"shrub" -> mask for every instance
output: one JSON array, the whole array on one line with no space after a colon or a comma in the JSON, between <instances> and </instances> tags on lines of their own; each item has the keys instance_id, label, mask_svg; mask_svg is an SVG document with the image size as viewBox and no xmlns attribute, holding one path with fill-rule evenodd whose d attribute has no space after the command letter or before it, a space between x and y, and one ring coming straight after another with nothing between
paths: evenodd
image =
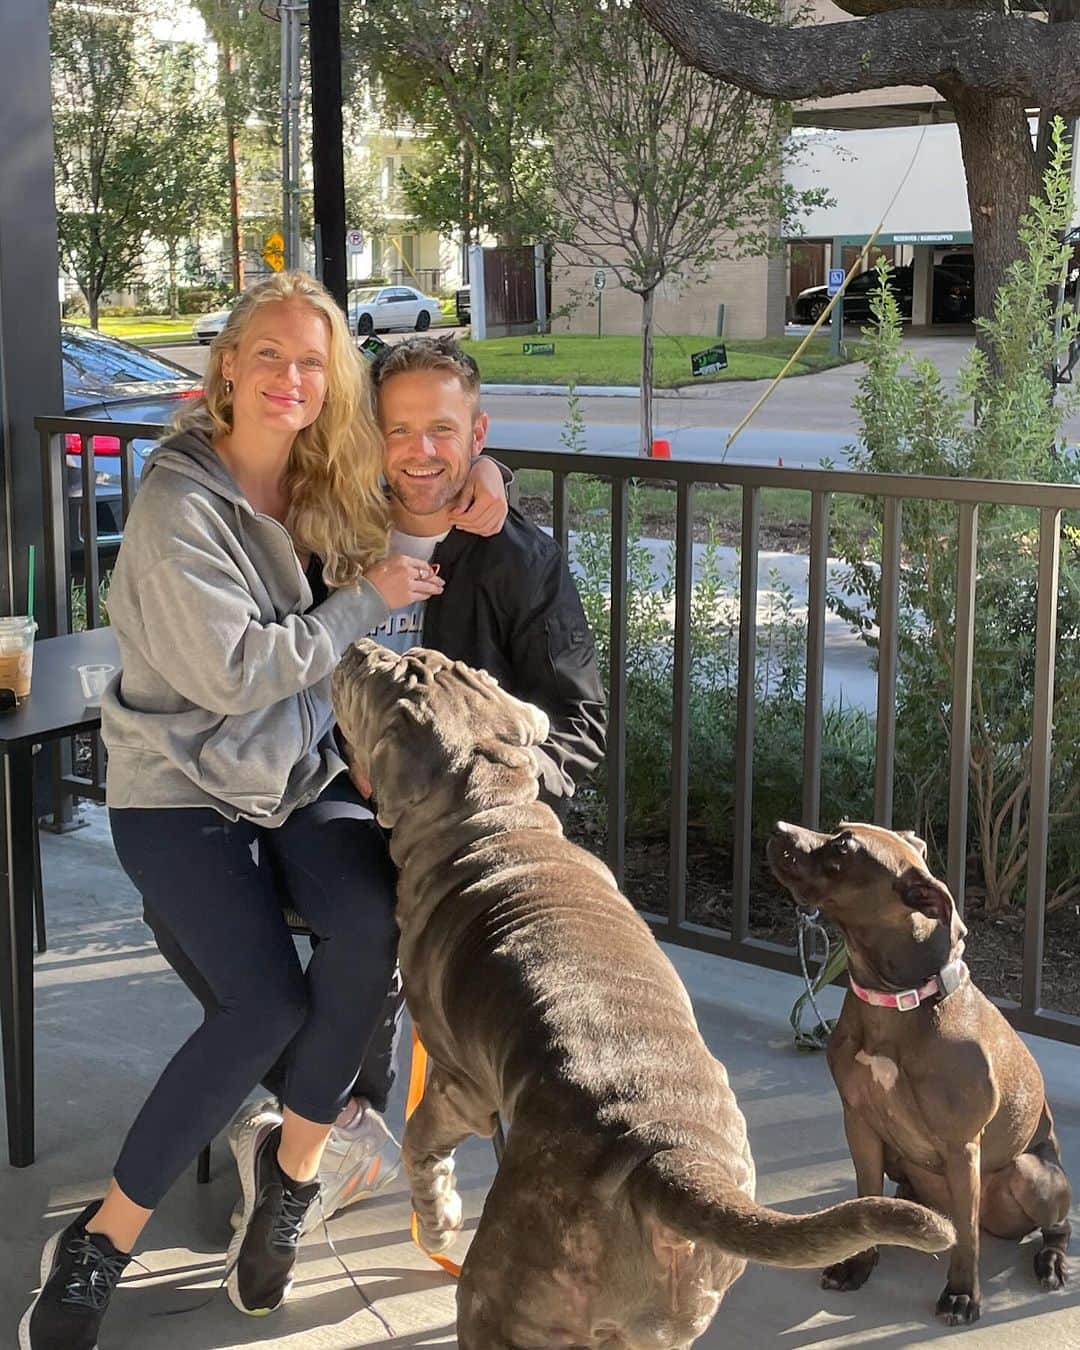
<instances>
[{"instance_id":1,"label":"shrub","mask_svg":"<svg viewBox=\"0 0 1080 1350\"><path fill-rule=\"evenodd\" d=\"M194 287L178 287L177 292L177 306L180 314L193 314L213 312L223 307L231 292L231 288L225 284L218 286L205 285Z\"/></svg>"}]
</instances>

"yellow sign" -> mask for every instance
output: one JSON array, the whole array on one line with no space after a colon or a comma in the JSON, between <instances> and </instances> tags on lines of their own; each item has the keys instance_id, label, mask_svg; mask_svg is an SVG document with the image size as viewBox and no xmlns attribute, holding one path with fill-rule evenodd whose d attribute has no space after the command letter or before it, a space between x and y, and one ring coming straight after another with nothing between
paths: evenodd
<instances>
[{"instance_id":1,"label":"yellow sign","mask_svg":"<svg viewBox=\"0 0 1080 1350\"><path fill-rule=\"evenodd\" d=\"M262 257L269 267L276 272L282 271L285 263L284 248L284 240L281 232L275 231L267 237L262 250Z\"/></svg>"}]
</instances>

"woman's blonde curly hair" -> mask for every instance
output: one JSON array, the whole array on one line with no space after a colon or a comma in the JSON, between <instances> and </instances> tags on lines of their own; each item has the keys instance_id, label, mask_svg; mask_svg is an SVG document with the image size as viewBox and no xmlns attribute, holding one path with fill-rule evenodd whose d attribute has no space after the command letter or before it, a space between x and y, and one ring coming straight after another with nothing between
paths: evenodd
<instances>
[{"instance_id":1,"label":"woman's blonde curly hair","mask_svg":"<svg viewBox=\"0 0 1080 1350\"><path fill-rule=\"evenodd\" d=\"M382 440L374 415L367 365L357 351L343 315L330 293L315 279L299 270L275 274L239 296L221 333L212 341L203 397L187 402L172 422L176 430L200 430L212 440L232 432L231 387L222 375L223 356L236 349L259 305L301 300L325 318L329 328L329 355L326 402L316 420L297 434L287 466L286 483L289 505L286 525L298 550L315 554L323 561L326 584L337 587L355 582L363 571L386 554L389 523L386 498L382 483Z\"/></svg>"}]
</instances>

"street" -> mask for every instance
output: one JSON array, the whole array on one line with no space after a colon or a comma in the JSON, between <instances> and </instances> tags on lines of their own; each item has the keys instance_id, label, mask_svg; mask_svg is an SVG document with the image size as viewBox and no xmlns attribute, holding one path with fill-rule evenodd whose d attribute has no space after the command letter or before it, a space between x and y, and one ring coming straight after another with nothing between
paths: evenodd
<instances>
[{"instance_id":1,"label":"street","mask_svg":"<svg viewBox=\"0 0 1080 1350\"><path fill-rule=\"evenodd\" d=\"M669 439L673 456L696 461L773 465L781 461L789 468L815 467L825 458L840 468L846 464L846 449L858 435L852 406L864 365L855 363L784 380L725 455L725 440L767 388L767 381L729 381L703 387L659 392L654 403L655 436ZM496 393L485 390L484 405L493 420L488 444L509 449L558 449L568 410L564 393ZM587 450L594 453L632 455L638 450L638 400L635 393L615 396L581 396ZM970 350L972 338L964 335L932 336L912 335L905 344L912 358L931 359L951 382ZM160 353L202 375L210 348L193 345L162 347ZM1080 414L1065 424L1071 440L1080 440ZM390 342L405 335L391 334Z\"/></svg>"}]
</instances>

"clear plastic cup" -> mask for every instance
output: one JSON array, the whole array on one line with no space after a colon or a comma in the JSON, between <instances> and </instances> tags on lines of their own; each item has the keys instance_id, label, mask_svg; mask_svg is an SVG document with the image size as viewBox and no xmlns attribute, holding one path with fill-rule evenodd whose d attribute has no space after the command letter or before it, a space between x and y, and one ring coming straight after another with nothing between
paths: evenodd
<instances>
[{"instance_id":1,"label":"clear plastic cup","mask_svg":"<svg viewBox=\"0 0 1080 1350\"><path fill-rule=\"evenodd\" d=\"M77 667L86 706L99 706L105 689L116 667L108 664L90 664Z\"/></svg>"},{"instance_id":2,"label":"clear plastic cup","mask_svg":"<svg viewBox=\"0 0 1080 1350\"><path fill-rule=\"evenodd\" d=\"M17 705L29 696L31 688L34 636L38 626L34 620L28 616L0 617L0 689L12 690Z\"/></svg>"}]
</instances>

